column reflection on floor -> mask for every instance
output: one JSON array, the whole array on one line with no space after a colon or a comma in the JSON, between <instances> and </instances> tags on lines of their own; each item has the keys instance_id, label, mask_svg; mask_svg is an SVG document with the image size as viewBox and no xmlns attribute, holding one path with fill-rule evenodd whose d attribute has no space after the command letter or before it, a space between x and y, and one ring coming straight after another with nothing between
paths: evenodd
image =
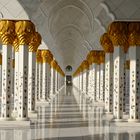
<instances>
[{"instance_id":1,"label":"column reflection on floor","mask_svg":"<svg viewBox=\"0 0 140 140\"><path fill-rule=\"evenodd\" d=\"M135 127L131 128L125 127L110 126L110 122L104 117L104 107L100 106L96 106L89 102L88 101L88 97L84 95L80 95L83 93L74 88L76 87L65 87L55 95L50 103L50 104L36 107L36 108L38 112L38 117L36 121L31 123L31 127L29 128L0 128L0 140L55 140L139 140L140 132L140 131L139 127ZM80 107L81 105L81 109L80 111Z\"/></svg>"}]
</instances>

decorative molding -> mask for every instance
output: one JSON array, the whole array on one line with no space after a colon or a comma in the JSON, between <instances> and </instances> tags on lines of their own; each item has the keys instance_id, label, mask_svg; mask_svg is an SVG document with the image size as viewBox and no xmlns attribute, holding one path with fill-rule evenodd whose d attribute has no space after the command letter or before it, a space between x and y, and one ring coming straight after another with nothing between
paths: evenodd
<instances>
[{"instance_id":1,"label":"decorative molding","mask_svg":"<svg viewBox=\"0 0 140 140\"><path fill-rule=\"evenodd\" d=\"M70 1L64 0L59 0L53 7L50 12L49 15L48 19L49 23L48 21L48 27L50 27L51 23L50 22L50 18L52 14L54 9L58 6L60 5L61 9L60 7L61 10L63 8L71 5L71 6L79 8L79 10L80 8L82 12L83 10L83 13L85 13L83 9L81 9L80 7L81 3L83 5L82 8L86 7L85 8L87 9L88 13L89 14L85 14L88 16L89 22L91 21L90 25L91 25L92 28L90 29L93 29L93 15L91 11L91 10L87 4L80 0L77 0L77 3L80 3L76 6L76 4L74 0L68 0ZM63 1L67 1L68 2L64 5L62 6L64 7L61 6L62 4L60 4L65 2Z\"/></svg>"},{"instance_id":2,"label":"decorative molding","mask_svg":"<svg viewBox=\"0 0 140 140\"><path fill-rule=\"evenodd\" d=\"M105 2L101 2L100 5L100 6L104 8L107 14L112 20L113 22L116 18L115 15L111 12L108 6Z\"/></svg>"},{"instance_id":3,"label":"decorative molding","mask_svg":"<svg viewBox=\"0 0 140 140\"><path fill-rule=\"evenodd\" d=\"M66 25L60 30L55 34L55 36L52 35L52 36L55 42L56 38L57 37L61 34L60 33L69 28L72 28L76 30L80 35L83 39L84 40L85 40L84 33L82 33L79 27L73 24L68 24ZM51 34L52 34L52 33L51 32Z\"/></svg>"}]
</instances>

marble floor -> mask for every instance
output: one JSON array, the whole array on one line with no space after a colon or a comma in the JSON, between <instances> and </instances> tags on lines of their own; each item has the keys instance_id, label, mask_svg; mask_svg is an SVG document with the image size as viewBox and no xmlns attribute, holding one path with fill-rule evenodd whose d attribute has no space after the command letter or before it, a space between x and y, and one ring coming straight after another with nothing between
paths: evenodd
<instances>
[{"instance_id":1,"label":"marble floor","mask_svg":"<svg viewBox=\"0 0 140 140\"><path fill-rule=\"evenodd\" d=\"M38 115L37 120L35 120L32 124L30 128L25 128L27 127L22 128L14 127L16 128L11 127L11 128L7 127L1 128L0 126L0 140L140 140L140 127L122 127L112 126L110 125L110 121L105 118L104 115L104 107L102 106L96 106L92 104L86 99L85 95L80 94L78 90L76 88L70 87L65 88L65 86L57 95L48 106L44 104L41 106L37 106Z\"/></svg>"}]
</instances>

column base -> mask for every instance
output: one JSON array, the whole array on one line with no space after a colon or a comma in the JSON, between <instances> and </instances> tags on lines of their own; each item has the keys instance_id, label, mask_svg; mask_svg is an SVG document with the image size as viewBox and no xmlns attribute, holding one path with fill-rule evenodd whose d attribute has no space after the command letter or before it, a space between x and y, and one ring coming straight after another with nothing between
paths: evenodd
<instances>
[{"instance_id":1,"label":"column base","mask_svg":"<svg viewBox=\"0 0 140 140\"><path fill-rule=\"evenodd\" d=\"M28 111L29 114L33 114L38 112L35 110L31 110L33 111Z\"/></svg>"},{"instance_id":2,"label":"column base","mask_svg":"<svg viewBox=\"0 0 140 140\"><path fill-rule=\"evenodd\" d=\"M37 119L37 112L35 111L31 111L33 112L28 112L28 117L32 120Z\"/></svg>"},{"instance_id":3,"label":"column base","mask_svg":"<svg viewBox=\"0 0 140 140\"><path fill-rule=\"evenodd\" d=\"M46 102L39 101L37 102L36 103L36 107L41 106L45 106L49 105L49 102L45 101Z\"/></svg>"},{"instance_id":4,"label":"column base","mask_svg":"<svg viewBox=\"0 0 140 140\"><path fill-rule=\"evenodd\" d=\"M47 102L47 99L40 99L40 102Z\"/></svg>"},{"instance_id":5,"label":"column base","mask_svg":"<svg viewBox=\"0 0 140 140\"><path fill-rule=\"evenodd\" d=\"M13 129L14 128L19 127L17 128L21 127L20 128L24 127L22 128L28 128L26 127L30 128L30 123L31 125L30 121L21 121L19 124L17 120L11 120L13 121L9 120L10 121L2 120L4 121L0 121L0 128L7 128L8 127Z\"/></svg>"},{"instance_id":6,"label":"column base","mask_svg":"<svg viewBox=\"0 0 140 140\"><path fill-rule=\"evenodd\" d=\"M14 118L16 118L18 113L18 111L14 110L13 109L11 117L12 116Z\"/></svg>"},{"instance_id":7,"label":"column base","mask_svg":"<svg viewBox=\"0 0 140 140\"><path fill-rule=\"evenodd\" d=\"M140 119L128 119L128 122L140 122Z\"/></svg>"},{"instance_id":8,"label":"column base","mask_svg":"<svg viewBox=\"0 0 140 140\"><path fill-rule=\"evenodd\" d=\"M14 119L10 118L2 118L1 116L0 121L12 121Z\"/></svg>"},{"instance_id":9,"label":"column base","mask_svg":"<svg viewBox=\"0 0 140 140\"><path fill-rule=\"evenodd\" d=\"M29 118L16 118L16 121L29 121Z\"/></svg>"},{"instance_id":10,"label":"column base","mask_svg":"<svg viewBox=\"0 0 140 140\"><path fill-rule=\"evenodd\" d=\"M93 100L93 105L96 106L104 106L106 104L104 102L94 101Z\"/></svg>"},{"instance_id":11,"label":"column base","mask_svg":"<svg viewBox=\"0 0 140 140\"><path fill-rule=\"evenodd\" d=\"M125 122L125 120L123 119L116 119L114 118L110 121L113 122L117 122L115 123L120 122Z\"/></svg>"},{"instance_id":12,"label":"column base","mask_svg":"<svg viewBox=\"0 0 140 140\"><path fill-rule=\"evenodd\" d=\"M113 113L111 112L104 112L104 115L107 116L113 116Z\"/></svg>"}]
</instances>

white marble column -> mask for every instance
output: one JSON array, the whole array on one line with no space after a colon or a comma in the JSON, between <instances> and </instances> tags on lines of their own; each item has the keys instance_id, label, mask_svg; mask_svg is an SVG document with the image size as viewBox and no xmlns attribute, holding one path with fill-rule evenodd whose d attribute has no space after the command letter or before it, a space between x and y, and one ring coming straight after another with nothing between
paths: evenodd
<instances>
[{"instance_id":1,"label":"white marble column","mask_svg":"<svg viewBox=\"0 0 140 140\"><path fill-rule=\"evenodd\" d=\"M39 73L39 84L38 82L39 86L39 101L41 101L42 95L42 80L43 68L43 64L42 55L40 58L40 61L38 61ZM40 49L40 51L41 51L41 50Z\"/></svg>"},{"instance_id":2,"label":"white marble column","mask_svg":"<svg viewBox=\"0 0 140 140\"><path fill-rule=\"evenodd\" d=\"M96 69L97 70L96 73L96 101L98 102L100 99L100 64L97 64Z\"/></svg>"},{"instance_id":3,"label":"white marble column","mask_svg":"<svg viewBox=\"0 0 140 140\"><path fill-rule=\"evenodd\" d=\"M1 109L1 119L10 119L11 115L11 95L12 97L11 88L11 71L12 67L11 64L11 60L12 46L10 45L2 45L2 52L3 50L2 59L2 94Z\"/></svg>"},{"instance_id":4,"label":"white marble column","mask_svg":"<svg viewBox=\"0 0 140 140\"><path fill-rule=\"evenodd\" d=\"M50 84L50 62L52 61L53 57L50 51L48 50L42 50L43 65L42 68L43 66L42 79L42 96L41 101L47 101L48 99L49 94L50 90L49 92L50 86L49 88Z\"/></svg>"},{"instance_id":5,"label":"white marble column","mask_svg":"<svg viewBox=\"0 0 140 140\"><path fill-rule=\"evenodd\" d=\"M79 91L81 91L82 78L81 71L79 74Z\"/></svg>"},{"instance_id":6,"label":"white marble column","mask_svg":"<svg viewBox=\"0 0 140 140\"><path fill-rule=\"evenodd\" d=\"M97 92L96 91L96 85L97 81L96 83L97 75L97 64L98 58L97 60L98 54L99 53L95 50L94 50L90 51L90 52L87 56L87 60L89 61L90 67L90 71L89 82L88 86L89 84L89 90L88 88L90 96L91 100L91 101L95 101L96 99Z\"/></svg>"},{"instance_id":7,"label":"white marble column","mask_svg":"<svg viewBox=\"0 0 140 140\"><path fill-rule=\"evenodd\" d=\"M124 88L123 95L123 113L126 114L126 91L125 93L126 89L125 83L126 81L126 72L125 68L126 56L126 52L124 52L124 57L123 55L124 59L123 57L124 67L124 74L123 79L124 83L123 90Z\"/></svg>"},{"instance_id":8,"label":"white marble column","mask_svg":"<svg viewBox=\"0 0 140 140\"><path fill-rule=\"evenodd\" d=\"M104 51L101 51L99 55L100 55L100 97L99 97L101 102L104 102L104 86L105 88L104 84L105 80L104 82L105 76L105 63L104 65L105 61L105 55Z\"/></svg>"},{"instance_id":9,"label":"white marble column","mask_svg":"<svg viewBox=\"0 0 140 140\"><path fill-rule=\"evenodd\" d=\"M100 101L103 102L104 100L104 64L102 64L104 63L100 64Z\"/></svg>"},{"instance_id":10,"label":"white marble column","mask_svg":"<svg viewBox=\"0 0 140 140\"><path fill-rule=\"evenodd\" d=\"M52 97L55 92L55 70L52 66L51 69L51 73L50 86L50 93L49 98Z\"/></svg>"},{"instance_id":11,"label":"white marble column","mask_svg":"<svg viewBox=\"0 0 140 140\"><path fill-rule=\"evenodd\" d=\"M83 68L83 93L86 94L87 94L88 90L88 77L89 65L87 60L84 60L82 64Z\"/></svg>"},{"instance_id":12,"label":"white marble column","mask_svg":"<svg viewBox=\"0 0 140 140\"><path fill-rule=\"evenodd\" d=\"M81 77L81 92L83 92L83 69L80 73Z\"/></svg>"},{"instance_id":13,"label":"white marble column","mask_svg":"<svg viewBox=\"0 0 140 140\"><path fill-rule=\"evenodd\" d=\"M140 47L138 46L130 46L129 50L130 66L130 96L129 111L129 121L139 121L140 119L139 112L140 112L139 108L140 102L140 93L139 95L140 89L140 79L139 81L140 77Z\"/></svg>"},{"instance_id":14,"label":"white marble column","mask_svg":"<svg viewBox=\"0 0 140 140\"><path fill-rule=\"evenodd\" d=\"M124 87L124 54L125 50L128 46L127 37L127 30L128 24L125 22L116 21L116 22L111 23L108 29L108 34L111 40L114 47L113 60L114 71L113 76L113 113L114 121L123 121L123 105Z\"/></svg>"},{"instance_id":15,"label":"white marble column","mask_svg":"<svg viewBox=\"0 0 140 140\"><path fill-rule=\"evenodd\" d=\"M92 99L92 87L91 89L92 85L92 66L90 64L89 68L88 81L88 95L89 99Z\"/></svg>"},{"instance_id":16,"label":"white marble column","mask_svg":"<svg viewBox=\"0 0 140 140\"><path fill-rule=\"evenodd\" d=\"M2 83L2 54L0 52L0 83ZM2 84L0 84L0 97L2 94Z\"/></svg>"},{"instance_id":17,"label":"white marble column","mask_svg":"<svg viewBox=\"0 0 140 140\"><path fill-rule=\"evenodd\" d=\"M19 92L18 88L19 90L19 70L18 72L19 68L19 46L18 41L19 40L15 39L14 43L13 47L14 45L15 55L15 62L16 66L15 64L14 78L14 105L13 116L17 117L17 113L18 109L17 111L18 105Z\"/></svg>"},{"instance_id":18,"label":"white marble column","mask_svg":"<svg viewBox=\"0 0 140 140\"><path fill-rule=\"evenodd\" d=\"M106 53L105 56L105 109L107 113L112 113L113 109L113 54L111 53Z\"/></svg>"},{"instance_id":19,"label":"white marble column","mask_svg":"<svg viewBox=\"0 0 140 140\"><path fill-rule=\"evenodd\" d=\"M124 62L123 58L124 52L122 48L118 46L119 47L115 47L114 50L113 62L114 66L114 75L113 80L114 78L113 83L114 83L113 90L113 96L114 94L113 101L113 109L114 119L117 120L121 120L123 117L123 96L124 92L123 94L124 90L123 88L124 86L124 77L123 79L124 73Z\"/></svg>"},{"instance_id":20,"label":"white marble column","mask_svg":"<svg viewBox=\"0 0 140 140\"><path fill-rule=\"evenodd\" d=\"M43 73L40 74L40 69L43 67L39 67L43 64L42 63L41 50L37 50L36 55L36 76L35 80L36 78L35 82L36 80L35 85L35 89L36 97L36 101L39 101L40 97L40 88L41 84L39 83L41 83L40 79L40 75L42 78L41 74Z\"/></svg>"},{"instance_id":21,"label":"white marble column","mask_svg":"<svg viewBox=\"0 0 140 140\"><path fill-rule=\"evenodd\" d=\"M86 88L87 84L85 83L87 83L86 78L87 80L86 71L85 69L83 72L83 93L86 94Z\"/></svg>"},{"instance_id":22,"label":"white marble column","mask_svg":"<svg viewBox=\"0 0 140 140\"><path fill-rule=\"evenodd\" d=\"M14 111L14 80L15 74L14 76L15 72L15 59L12 59L11 64L12 65L11 72L11 92L12 96L11 100L12 108L11 112Z\"/></svg>"},{"instance_id":23,"label":"white marble column","mask_svg":"<svg viewBox=\"0 0 140 140\"><path fill-rule=\"evenodd\" d=\"M92 71L91 78L92 76L91 86L92 98L94 102L96 99L96 94L97 96L96 89L96 78L97 74L96 76L97 70L97 64L96 63L92 63L91 68L92 66Z\"/></svg>"},{"instance_id":24,"label":"white marble column","mask_svg":"<svg viewBox=\"0 0 140 140\"><path fill-rule=\"evenodd\" d=\"M113 107L113 54L114 48L111 40L110 39L108 34L106 33L105 33L101 36L100 41L100 43L102 46L105 52L105 82L104 80L105 84L105 109L106 113L112 113Z\"/></svg>"},{"instance_id":25,"label":"white marble column","mask_svg":"<svg viewBox=\"0 0 140 140\"><path fill-rule=\"evenodd\" d=\"M34 113L35 111L35 82L36 78L35 80L36 68L36 52L38 47L41 43L41 37L39 33L35 32L33 36L29 45L29 51L28 56L29 54L28 63L28 113Z\"/></svg>"},{"instance_id":26,"label":"white marble column","mask_svg":"<svg viewBox=\"0 0 140 140\"><path fill-rule=\"evenodd\" d=\"M125 65L125 111L128 112L129 105L130 91L130 60L126 60Z\"/></svg>"},{"instance_id":27,"label":"white marble column","mask_svg":"<svg viewBox=\"0 0 140 140\"><path fill-rule=\"evenodd\" d=\"M12 109L13 111L14 99L14 80L15 74L14 76L15 72L14 73L15 69L15 54L14 47L12 47L12 55L11 66L12 64L11 73L11 87L12 99L11 97L12 101L11 99L12 103ZM13 46L13 45L12 44L12 46Z\"/></svg>"},{"instance_id":28,"label":"white marble column","mask_svg":"<svg viewBox=\"0 0 140 140\"><path fill-rule=\"evenodd\" d=\"M11 63L12 51L12 45L14 40L13 36L14 36L15 25L13 21L3 20L0 21L0 26L3 27L1 31L1 36L0 38L2 42L2 80L1 85L2 83L2 89L1 112L1 120L7 120L11 119L11 95L12 97L11 88L11 83L12 85L11 76L11 71L12 67Z\"/></svg>"},{"instance_id":29,"label":"white marble column","mask_svg":"<svg viewBox=\"0 0 140 140\"><path fill-rule=\"evenodd\" d=\"M50 84L50 97L52 97L55 92L56 88L55 90L56 86L55 88L56 75L55 77L56 73L56 70L57 64L56 60L53 60L51 63L51 77L50 81L51 79ZM59 83L59 89L60 87L60 81Z\"/></svg>"},{"instance_id":30,"label":"white marble column","mask_svg":"<svg viewBox=\"0 0 140 140\"><path fill-rule=\"evenodd\" d=\"M55 74L55 93L57 93L58 80L58 71L56 71Z\"/></svg>"},{"instance_id":31,"label":"white marble column","mask_svg":"<svg viewBox=\"0 0 140 140\"><path fill-rule=\"evenodd\" d=\"M47 73L49 69L48 70L49 64L47 63L43 63L42 69L43 67L42 76L42 96L41 101L47 101L47 97L48 91L47 93L48 89L48 80L47 82L48 78L48 73Z\"/></svg>"},{"instance_id":32,"label":"white marble column","mask_svg":"<svg viewBox=\"0 0 140 140\"><path fill-rule=\"evenodd\" d=\"M16 27L16 32L18 37L19 43L19 75L19 89L18 108L18 114L16 119L19 120L27 120L28 118L28 47L33 34L35 32L35 28L33 23L29 21L19 21L15 23Z\"/></svg>"},{"instance_id":33,"label":"white marble column","mask_svg":"<svg viewBox=\"0 0 140 140\"><path fill-rule=\"evenodd\" d=\"M19 71L19 91L18 106L18 114L17 119L26 120L28 115L27 111L28 95L28 46L26 45L20 45L19 48L19 60L20 64Z\"/></svg>"}]
</instances>

